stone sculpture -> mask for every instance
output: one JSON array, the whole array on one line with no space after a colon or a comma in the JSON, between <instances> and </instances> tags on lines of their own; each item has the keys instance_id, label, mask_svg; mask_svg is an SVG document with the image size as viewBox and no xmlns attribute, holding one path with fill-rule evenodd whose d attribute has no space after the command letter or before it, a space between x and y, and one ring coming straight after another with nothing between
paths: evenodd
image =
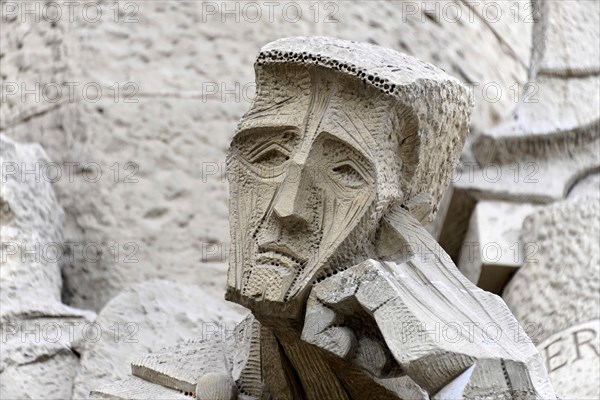
<instances>
[{"instance_id":1,"label":"stone sculpture","mask_svg":"<svg viewBox=\"0 0 600 400\"><path fill-rule=\"evenodd\" d=\"M284 399L519 398L556 398L539 354L500 297L481 290L465 278L421 224L430 221L447 186L467 134L471 104L469 93L460 83L437 68L406 55L372 45L320 37L299 37L278 40L262 48L256 63L257 97L239 125L228 155L232 252L230 258L227 298L253 311L226 341L198 340L152 354L132 363L134 378L99 389L91 394L105 398L150 398L154 395L168 396L168 389L154 387L149 381L203 399Z\"/></svg>"}]
</instances>

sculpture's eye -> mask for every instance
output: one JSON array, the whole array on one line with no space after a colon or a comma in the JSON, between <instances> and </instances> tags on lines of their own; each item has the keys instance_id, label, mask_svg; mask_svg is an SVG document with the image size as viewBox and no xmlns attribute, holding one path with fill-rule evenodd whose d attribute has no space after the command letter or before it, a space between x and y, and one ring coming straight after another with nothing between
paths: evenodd
<instances>
[{"instance_id":1,"label":"sculpture's eye","mask_svg":"<svg viewBox=\"0 0 600 400\"><path fill-rule=\"evenodd\" d=\"M285 170L299 141L299 136L295 127L285 127L276 126L272 127L258 127L246 129L241 131L236 135L232 144L231 151L235 158L243 163L245 169L261 179L269 179L281 177Z\"/></svg>"},{"instance_id":2,"label":"sculpture's eye","mask_svg":"<svg viewBox=\"0 0 600 400\"><path fill-rule=\"evenodd\" d=\"M359 171L353 166L347 162L346 163L340 164L332 168L332 174L333 178L341 184L347 187L353 188L357 188L363 186L366 182L366 181Z\"/></svg>"},{"instance_id":3,"label":"sculpture's eye","mask_svg":"<svg viewBox=\"0 0 600 400\"><path fill-rule=\"evenodd\" d=\"M284 163L289 160L289 154L288 150L275 143L262 150L254 154L250 161L254 164L259 166L266 167L276 167L280 166Z\"/></svg>"}]
</instances>

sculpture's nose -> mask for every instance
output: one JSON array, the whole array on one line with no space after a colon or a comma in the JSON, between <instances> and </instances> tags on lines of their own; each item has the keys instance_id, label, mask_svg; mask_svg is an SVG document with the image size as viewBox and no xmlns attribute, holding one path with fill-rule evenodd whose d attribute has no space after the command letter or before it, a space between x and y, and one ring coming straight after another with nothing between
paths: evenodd
<instances>
[{"instance_id":1,"label":"sculpture's nose","mask_svg":"<svg viewBox=\"0 0 600 400\"><path fill-rule=\"evenodd\" d=\"M305 228L308 224L308 215L304 199L308 193L306 186L303 168L299 165L295 163L291 163L287 170L286 177L283 182L278 191L273 210L278 219L288 228L294 227L301 228Z\"/></svg>"}]
</instances>

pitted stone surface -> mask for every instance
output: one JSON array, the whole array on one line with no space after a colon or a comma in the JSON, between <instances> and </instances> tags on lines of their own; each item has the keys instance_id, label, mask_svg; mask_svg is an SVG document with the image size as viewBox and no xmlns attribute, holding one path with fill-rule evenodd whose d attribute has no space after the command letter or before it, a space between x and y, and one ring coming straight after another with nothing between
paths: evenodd
<instances>
[{"instance_id":1,"label":"pitted stone surface","mask_svg":"<svg viewBox=\"0 0 600 400\"><path fill-rule=\"evenodd\" d=\"M68 350L55 353L51 356L42 357L35 362L21 365L9 368L3 371L0 377L0 392L3 399L22 399L26 398L35 399L53 399L60 400L72 398L72 388L75 372L79 365L79 358Z\"/></svg>"},{"instance_id":2,"label":"pitted stone surface","mask_svg":"<svg viewBox=\"0 0 600 400\"><path fill-rule=\"evenodd\" d=\"M57 200L50 182L39 172L50 163L46 153L39 144L20 144L0 134L0 163L2 167L2 184L0 194L0 237L1 241L0 290L0 327L2 334L0 361L0 398L38 398L59 399L71 397L72 385L79 363L78 355L82 350L82 331L76 326L90 323L95 317L95 313L72 308L61 302L62 282L60 268L64 255L63 231L64 212Z\"/></svg>"},{"instance_id":3,"label":"pitted stone surface","mask_svg":"<svg viewBox=\"0 0 600 400\"><path fill-rule=\"evenodd\" d=\"M23 24L19 14L6 19L1 32L2 80L32 87L37 82L77 82L75 101L69 102L67 86L59 103L36 102L31 94L23 104L19 93L0 105L0 125L11 138L41 143L54 161L63 165L63 178L53 185L66 212L65 239L73 242L107 244L117 242L121 251L116 263L107 246L97 263L74 253L75 261L66 265L64 298L71 305L98 310L128 284L155 278L168 278L204 285L204 277L210 275L209 285L223 279L229 237L227 223L227 186L222 163L237 121L253 99L254 82L252 64L261 46L278 38L296 35L325 35L377 44L409 54L437 65L461 81L474 85L475 107L473 126L480 131L493 125L511 111L515 101L507 94L494 103L483 99L481 87L486 84L501 88L503 94L526 82L532 25L526 12L515 15L502 4L502 19L492 24L482 18L482 5L457 4L431 12L434 6L369 0L340 4L323 1L312 3L282 2L270 11L267 5L249 2L222 6L252 10L252 3L261 6L262 16L257 22L251 14L234 15L209 12L211 6L226 3L178 2L138 2L135 9L120 3L117 23L113 3L98 3L103 18L93 24L80 17L83 5L75 6L76 22L69 22L67 8L57 25L43 19L35 24L31 14ZM86 102L81 95L83 85L100 83L103 97L96 103ZM98 183L91 183L85 180L86 163L98 163L104 174ZM135 257L146 266L123 262L125 244L132 242L137 246ZM133 176L139 183L122 182L135 170L123 168L127 162L135 162L140 168ZM80 162L70 183L64 163ZM119 183L114 183L115 163L119 163ZM219 285L213 293L221 297L225 286ZM293 13L298 6L302 11L297 22ZM115 82L121 90L115 102ZM226 250L213 253L213 244ZM528 2L518 1L520 11ZM124 102L126 96L138 103ZM459 23L452 19L460 14Z\"/></svg>"},{"instance_id":4,"label":"pitted stone surface","mask_svg":"<svg viewBox=\"0 0 600 400\"><path fill-rule=\"evenodd\" d=\"M600 217L600 205L597 200L587 200L559 203L548 206L531 214L524 222L522 234L524 242L536 244L536 250L509 283L503 294L503 298L521 324L526 327L531 338L538 343L552 335L579 323L600 318L600 252L598 245L600 238L600 228L597 223Z\"/></svg>"},{"instance_id":5,"label":"pitted stone surface","mask_svg":"<svg viewBox=\"0 0 600 400\"><path fill-rule=\"evenodd\" d=\"M126 289L108 303L100 313L96 322L101 334L97 341L92 342L88 341L81 362L81 367L75 380L73 396L77 398L87 398L92 390L120 379L126 378L131 372L130 363L144 354L190 340L210 336L225 336L226 332L232 330L243 317L243 309L210 295L201 288L193 285L157 280L153 280L134 285Z\"/></svg>"},{"instance_id":6,"label":"pitted stone surface","mask_svg":"<svg viewBox=\"0 0 600 400\"><path fill-rule=\"evenodd\" d=\"M344 73L361 79L366 83L377 87L384 92L392 94L401 100L405 100L400 85L414 85L416 79L452 82L456 81L437 67L411 56L379 46L353 41L345 41L329 37L309 36L279 39L262 47L256 61L257 66L273 63L295 63L305 65L318 65ZM445 89L451 94L454 89L450 86Z\"/></svg>"},{"instance_id":7,"label":"pitted stone surface","mask_svg":"<svg viewBox=\"0 0 600 400\"><path fill-rule=\"evenodd\" d=\"M600 217L600 205L597 198L597 175L590 175L575 186L575 194L567 201L544 207L528 216L523 225L523 240L536 246L530 258L513 278L503 293L504 299L533 340L538 343L538 348L545 360L547 370L560 398L571 399L597 398L600 394L596 377L600 368L600 339L598 320L600 313L600 255L598 247L600 232L597 222Z\"/></svg>"},{"instance_id":8,"label":"pitted stone surface","mask_svg":"<svg viewBox=\"0 0 600 400\"><path fill-rule=\"evenodd\" d=\"M60 317L81 317L86 316L93 320L93 313L86 313L61 304L61 295L62 281L60 267L65 262L66 254L63 238L64 210L58 202L51 183L41 172L52 162L39 144L20 144L0 134L0 161L2 165L2 189L0 193L0 230L2 237L2 267L0 275L0 297L2 305L0 316L1 321L12 321L28 318L53 316Z\"/></svg>"}]
</instances>

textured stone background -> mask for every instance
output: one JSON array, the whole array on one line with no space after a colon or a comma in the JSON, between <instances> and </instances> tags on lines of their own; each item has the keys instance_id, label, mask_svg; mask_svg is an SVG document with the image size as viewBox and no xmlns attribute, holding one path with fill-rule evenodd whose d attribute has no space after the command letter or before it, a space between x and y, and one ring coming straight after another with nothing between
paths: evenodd
<instances>
[{"instance_id":1,"label":"textured stone background","mask_svg":"<svg viewBox=\"0 0 600 400\"><path fill-rule=\"evenodd\" d=\"M326 35L374 43L409 53L438 65L465 82L480 85L473 88L477 103L473 119L473 130L479 131L501 120L515 107L514 91L527 80L533 26L527 1L514 3L520 12L503 9L502 17L495 23L495 7L470 9L462 2L441 2L422 9L420 2L280 2L270 7L261 2L235 2L224 6L219 2L140 1L119 3L118 23L115 19L116 6L110 1L73 6L74 21L70 23L66 6L62 7L62 17L55 23L23 14L23 4L17 1L17 16L8 6L13 2L3 1L2 54L2 81L24 83L28 89L51 82L77 82L72 102L65 87L58 102L36 101L34 96L8 96L1 106L2 132L15 140L39 142L54 161L62 165L63 176L53 184L66 214L65 240L82 244L63 259L63 300L68 304L97 311L127 284L153 278L166 278L206 285L222 296L228 237L227 185L223 173L224 156L238 119L249 106L253 93L253 60L261 46L276 38L295 35ZM81 95L85 84L101 85L103 95L95 104ZM134 170L128 161L138 166L134 183L124 181ZM79 163L69 180L67 162ZM130 97L138 103L124 103L124 99L135 88L140 89ZM97 4L101 4L102 16L94 24ZM96 182L91 182L100 168L103 176ZM53 9L46 8L48 19L54 19ZM122 90L115 102L115 84ZM495 101L497 88L503 90L499 100ZM94 87L88 88L89 97L94 98ZM480 88L487 84L487 98Z\"/></svg>"},{"instance_id":2,"label":"textured stone background","mask_svg":"<svg viewBox=\"0 0 600 400\"><path fill-rule=\"evenodd\" d=\"M528 236L547 250L540 265L529 263L513 277L504 297L521 323L546 321L549 314L562 323L544 327L547 334L571 337L571 330L555 331L598 317L597 287L585 284L584 296L579 281L598 275L597 256L583 267L562 275L563 258L579 266L597 247L597 230L581 224L596 217L598 208L565 204L565 218L574 225L565 240L561 232L555 208L542 209L522 228L522 218L532 209L563 200L577 201L600 194L599 124L600 118L600 2L594 0L540 2L536 0L346 1L209 2L193 1L80 1L69 7L64 2L0 0L0 79L2 86L0 109L0 134L19 143L39 142L56 168L32 171L25 179L47 179L61 173L52 186L65 216L63 238L71 250L62 254L59 265L62 275L62 300L45 301L78 321L94 320L95 314L67 306L99 312L96 322L105 336L97 343L81 337L53 346L13 337L3 344L0 365L0 388L3 397L61 398L86 396L90 389L128 375L128 363L148 351L202 335L203 322L215 320L234 322L245 312L223 301L228 243L228 194L224 171L225 153L240 117L250 105L253 95L253 61L261 46L277 38L295 35L324 35L379 44L434 63L473 88L475 103L470 136L462 160L498 163L504 176L501 182L484 180L479 169L471 182L466 168L444 200L439 217L429 228L452 255L471 237L482 244L495 241L510 247ZM64 315L36 315L36 299L25 286L42 271L19 264L21 287L6 272L15 266L9 260L2 269L3 298L0 319L25 329L66 319ZM590 350L591 356L552 373L565 396L598 398L594 382L600 362ZM130 343L112 335L115 322L123 327L132 321L138 324L140 342ZM535 184L513 181L515 162L522 168L532 161L538 168ZM4 207L22 203L6 195L12 189L3 184L0 227L11 229ZM478 258L470 265L477 273L507 266ZM59 296L58 267L51 280L54 298ZM531 280L545 295L530 297ZM555 291L567 300L547 303L539 299L555 298ZM534 5L543 4L541 17L533 19ZM552 240L574 245L567 250L554 246ZM484 216L471 212L495 204ZM581 206L581 217L571 218L569 212ZM528 93L535 102L516 103ZM526 83L535 80L534 91L526 91ZM56 86L63 88L54 102ZM95 87L103 91L96 102ZM508 267L520 268L521 260Z\"/></svg>"}]
</instances>

